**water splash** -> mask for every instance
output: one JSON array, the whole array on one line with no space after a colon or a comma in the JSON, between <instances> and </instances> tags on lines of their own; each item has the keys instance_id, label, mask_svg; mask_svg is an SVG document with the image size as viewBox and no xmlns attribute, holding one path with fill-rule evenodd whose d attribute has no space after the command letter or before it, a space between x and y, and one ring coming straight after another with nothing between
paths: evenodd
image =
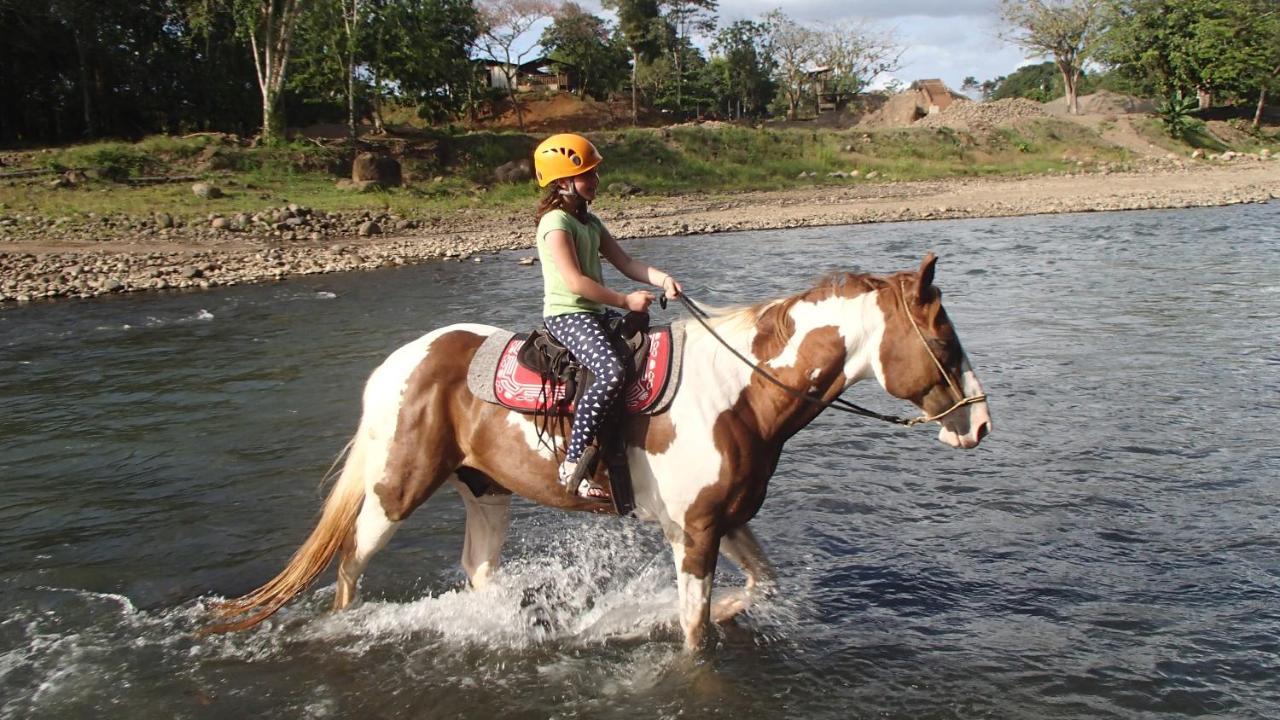
<instances>
[{"instance_id":1,"label":"water splash","mask_svg":"<svg viewBox=\"0 0 1280 720\"><path fill-rule=\"evenodd\" d=\"M481 590L455 589L407 603L367 602L346 613L323 616L302 630L304 636L344 645L347 650L363 653L372 646L430 633L441 643L518 650L551 643L578 646L617 640L641 639L666 634L676 625L674 571L667 553L655 552L658 544L630 525L596 523L562 529L562 536L549 538L557 547L523 546L521 555L505 563L489 585Z\"/></svg>"}]
</instances>

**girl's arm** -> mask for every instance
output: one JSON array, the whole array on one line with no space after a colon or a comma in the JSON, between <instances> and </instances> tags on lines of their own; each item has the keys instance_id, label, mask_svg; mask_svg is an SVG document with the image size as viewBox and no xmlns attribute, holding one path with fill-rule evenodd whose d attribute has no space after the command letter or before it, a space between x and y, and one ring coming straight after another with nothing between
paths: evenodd
<instances>
[{"instance_id":1,"label":"girl's arm","mask_svg":"<svg viewBox=\"0 0 1280 720\"><path fill-rule=\"evenodd\" d=\"M669 298L678 297L683 287L669 274L645 263L637 260L628 255L608 230L602 227L600 250L602 255L623 274L633 280L661 287Z\"/></svg>"},{"instance_id":2,"label":"girl's arm","mask_svg":"<svg viewBox=\"0 0 1280 720\"><path fill-rule=\"evenodd\" d=\"M610 289L583 274L579 265L573 242L568 232L561 230L551 230L546 235L546 243L552 259L563 280L570 291L592 301L633 311L644 312L653 300L653 296L643 291L638 291L625 295Z\"/></svg>"}]
</instances>

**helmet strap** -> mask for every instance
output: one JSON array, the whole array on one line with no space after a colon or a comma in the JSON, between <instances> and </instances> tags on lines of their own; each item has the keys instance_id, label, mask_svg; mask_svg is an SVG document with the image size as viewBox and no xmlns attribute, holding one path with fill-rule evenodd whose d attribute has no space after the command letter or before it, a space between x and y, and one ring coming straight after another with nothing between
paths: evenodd
<instances>
[{"instance_id":1,"label":"helmet strap","mask_svg":"<svg viewBox=\"0 0 1280 720\"><path fill-rule=\"evenodd\" d=\"M560 187L558 191L562 196L573 197L579 196L576 190L576 185L572 177L566 179L564 186Z\"/></svg>"}]
</instances>

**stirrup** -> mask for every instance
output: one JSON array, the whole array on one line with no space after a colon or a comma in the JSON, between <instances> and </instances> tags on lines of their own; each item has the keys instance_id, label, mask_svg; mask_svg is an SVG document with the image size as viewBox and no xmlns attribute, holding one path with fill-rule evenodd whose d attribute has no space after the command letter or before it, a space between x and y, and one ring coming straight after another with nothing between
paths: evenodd
<instances>
[{"instance_id":1,"label":"stirrup","mask_svg":"<svg viewBox=\"0 0 1280 720\"><path fill-rule=\"evenodd\" d=\"M585 449L572 471L567 473L565 463L561 464L558 471L558 479L567 493L583 499L601 502L607 502L610 496L608 488L595 482L593 477L595 467L597 463L597 450L594 445ZM598 490L601 494L595 495L591 494L591 490Z\"/></svg>"}]
</instances>

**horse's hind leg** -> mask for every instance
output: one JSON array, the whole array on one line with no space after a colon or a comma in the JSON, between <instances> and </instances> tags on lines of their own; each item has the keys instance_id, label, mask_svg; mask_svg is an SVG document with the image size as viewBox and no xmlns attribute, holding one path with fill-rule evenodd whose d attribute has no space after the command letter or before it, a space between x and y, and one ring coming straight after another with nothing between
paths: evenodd
<instances>
[{"instance_id":1,"label":"horse's hind leg","mask_svg":"<svg viewBox=\"0 0 1280 720\"><path fill-rule=\"evenodd\" d=\"M383 547L404 519L435 492L453 473L444 462L422 463L405 473L400 472L401 466L395 463L389 464L386 472L370 476L402 478L397 482L381 482L367 485L361 510L353 530L341 549L334 609L339 610L348 607L356 598L359 579L373 555Z\"/></svg>"},{"instance_id":2,"label":"horse's hind leg","mask_svg":"<svg viewBox=\"0 0 1280 720\"><path fill-rule=\"evenodd\" d=\"M731 621L748 608L753 598L762 591L768 591L776 579L776 574L753 533L748 526L744 525L724 535L721 540L720 551L740 568L746 576L745 587L729 591L714 603L711 611L712 619L717 623L726 623Z\"/></svg>"},{"instance_id":3,"label":"horse's hind leg","mask_svg":"<svg viewBox=\"0 0 1280 720\"><path fill-rule=\"evenodd\" d=\"M389 519L375 495L366 489L365 498L353 531L341 548L334 605L334 610L344 609L353 603L356 598L359 579L374 554L384 546L401 523Z\"/></svg>"},{"instance_id":4,"label":"horse's hind leg","mask_svg":"<svg viewBox=\"0 0 1280 720\"><path fill-rule=\"evenodd\" d=\"M461 562L472 588L479 591L489 584L500 563L500 553L505 542L510 522L511 494L483 494L478 496L463 482L455 480L454 485L463 500L466 511L465 533Z\"/></svg>"}]
</instances>

